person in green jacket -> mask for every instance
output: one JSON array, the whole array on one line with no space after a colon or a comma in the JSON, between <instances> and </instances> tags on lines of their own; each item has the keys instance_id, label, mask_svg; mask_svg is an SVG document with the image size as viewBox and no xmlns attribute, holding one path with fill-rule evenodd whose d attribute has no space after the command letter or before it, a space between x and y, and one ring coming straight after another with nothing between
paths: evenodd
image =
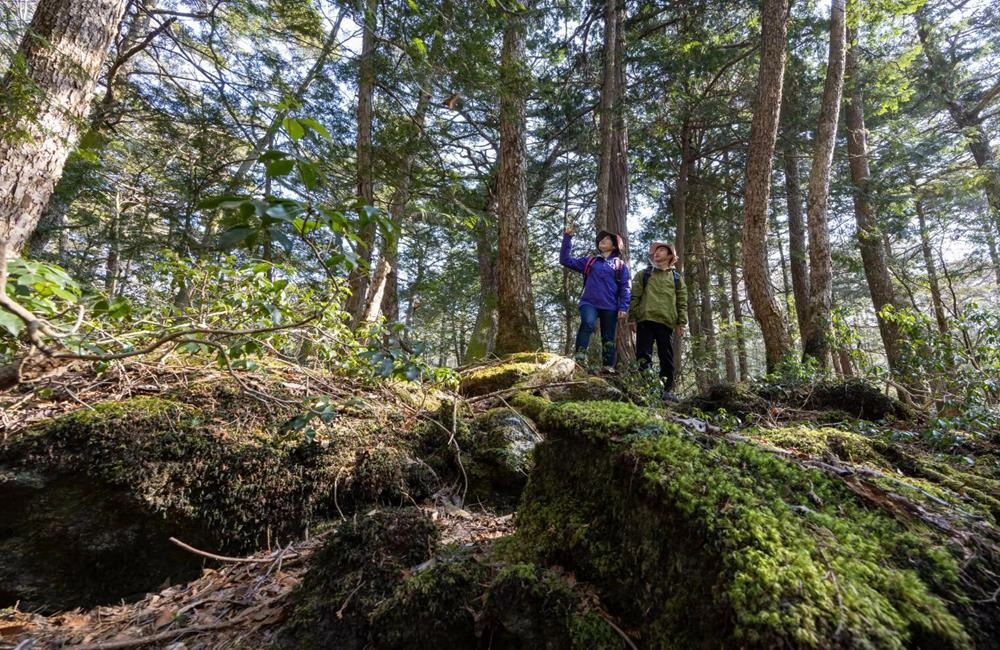
<instances>
[{"instance_id":1,"label":"person in green jacket","mask_svg":"<svg viewBox=\"0 0 1000 650\"><path fill-rule=\"evenodd\" d=\"M650 266L633 276L629 318L631 330L636 334L636 353L641 370L651 365L653 345L656 344L660 367L659 373L663 387L661 398L665 401L678 401L672 392L674 379L673 335L682 336L687 322L687 290L681 274L674 268L677 258L673 245L665 242L656 241L650 247Z\"/></svg>"}]
</instances>

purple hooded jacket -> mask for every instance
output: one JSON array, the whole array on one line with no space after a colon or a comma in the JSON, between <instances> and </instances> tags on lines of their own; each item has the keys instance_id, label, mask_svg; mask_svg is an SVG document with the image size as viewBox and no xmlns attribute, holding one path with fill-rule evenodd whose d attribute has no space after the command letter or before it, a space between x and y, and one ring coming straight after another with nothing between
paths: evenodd
<instances>
[{"instance_id":1,"label":"purple hooded jacket","mask_svg":"<svg viewBox=\"0 0 1000 650\"><path fill-rule=\"evenodd\" d=\"M622 242L620 236L602 230L597 236L598 242L606 236L611 236L616 243L615 251L607 258L597 255L584 281L584 289L580 299L580 304L588 304L599 309L625 311L629 309L631 289L629 269L620 256ZM571 248L572 236L564 234L560 254L560 263L567 268L583 273L590 256L571 257ZM615 270L615 265L620 266L620 270Z\"/></svg>"}]
</instances>

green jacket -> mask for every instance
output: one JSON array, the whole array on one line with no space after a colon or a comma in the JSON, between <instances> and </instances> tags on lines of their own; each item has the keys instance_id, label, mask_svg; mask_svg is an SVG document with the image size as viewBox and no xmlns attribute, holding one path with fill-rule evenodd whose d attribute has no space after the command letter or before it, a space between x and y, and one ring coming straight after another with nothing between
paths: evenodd
<instances>
[{"instance_id":1,"label":"green jacket","mask_svg":"<svg viewBox=\"0 0 1000 650\"><path fill-rule=\"evenodd\" d=\"M631 300L629 311L629 320L638 322L645 321L652 321L664 324L672 328L679 326L686 326L688 322L687 305L687 291L682 274L679 279L679 293L675 290L674 269L664 271L654 268L645 287L643 287L643 271L641 270L633 276Z\"/></svg>"}]
</instances>

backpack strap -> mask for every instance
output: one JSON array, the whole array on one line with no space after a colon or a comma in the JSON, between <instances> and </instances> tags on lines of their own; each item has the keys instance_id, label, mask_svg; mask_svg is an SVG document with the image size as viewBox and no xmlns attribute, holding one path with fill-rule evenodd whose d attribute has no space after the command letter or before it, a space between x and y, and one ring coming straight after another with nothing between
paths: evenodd
<instances>
[{"instance_id":1,"label":"backpack strap","mask_svg":"<svg viewBox=\"0 0 1000 650\"><path fill-rule=\"evenodd\" d=\"M652 273L652 266L648 266L643 270L642 281L642 285L644 290ZM680 274L676 269L672 269L673 281L674 279L675 294L680 292Z\"/></svg>"}]
</instances>

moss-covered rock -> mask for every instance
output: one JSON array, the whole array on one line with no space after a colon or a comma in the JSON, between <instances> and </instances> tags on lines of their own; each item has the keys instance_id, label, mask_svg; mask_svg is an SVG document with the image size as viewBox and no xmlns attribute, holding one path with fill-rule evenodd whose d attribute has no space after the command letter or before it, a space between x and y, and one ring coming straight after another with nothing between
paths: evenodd
<instances>
[{"instance_id":1,"label":"moss-covered rock","mask_svg":"<svg viewBox=\"0 0 1000 650\"><path fill-rule=\"evenodd\" d=\"M599 585L608 608L633 629L642 629L641 647L745 646L760 647L971 647L973 633L980 642L989 638L961 605L960 562L948 536L919 523L901 521L862 497L841 479L799 465L751 445L704 438L693 439L639 408L610 402L560 404L547 407L538 419L546 441L536 448L536 467L523 497L515 546L526 559L568 567L583 579ZM826 432L817 444L861 460L871 449L860 439Z\"/></svg>"},{"instance_id":2,"label":"moss-covered rock","mask_svg":"<svg viewBox=\"0 0 1000 650\"><path fill-rule=\"evenodd\" d=\"M576 366L571 360L550 353L516 353L491 364L470 369L461 373L460 393L468 397L479 396L507 389L521 382L532 387L560 381L574 372Z\"/></svg>"},{"instance_id":3,"label":"moss-covered rock","mask_svg":"<svg viewBox=\"0 0 1000 650\"><path fill-rule=\"evenodd\" d=\"M518 493L522 489L533 466L532 451L542 439L531 420L514 409L496 408L479 415L473 423L469 435L469 446L473 459L486 466L492 478L492 482L503 491L512 491Z\"/></svg>"},{"instance_id":4,"label":"moss-covered rock","mask_svg":"<svg viewBox=\"0 0 1000 650\"><path fill-rule=\"evenodd\" d=\"M624 393L606 380L600 377L572 376L573 382L566 385L543 388L540 392L547 398L553 401L596 401L603 400L620 401L624 400Z\"/></svg>"}]
</instances>

